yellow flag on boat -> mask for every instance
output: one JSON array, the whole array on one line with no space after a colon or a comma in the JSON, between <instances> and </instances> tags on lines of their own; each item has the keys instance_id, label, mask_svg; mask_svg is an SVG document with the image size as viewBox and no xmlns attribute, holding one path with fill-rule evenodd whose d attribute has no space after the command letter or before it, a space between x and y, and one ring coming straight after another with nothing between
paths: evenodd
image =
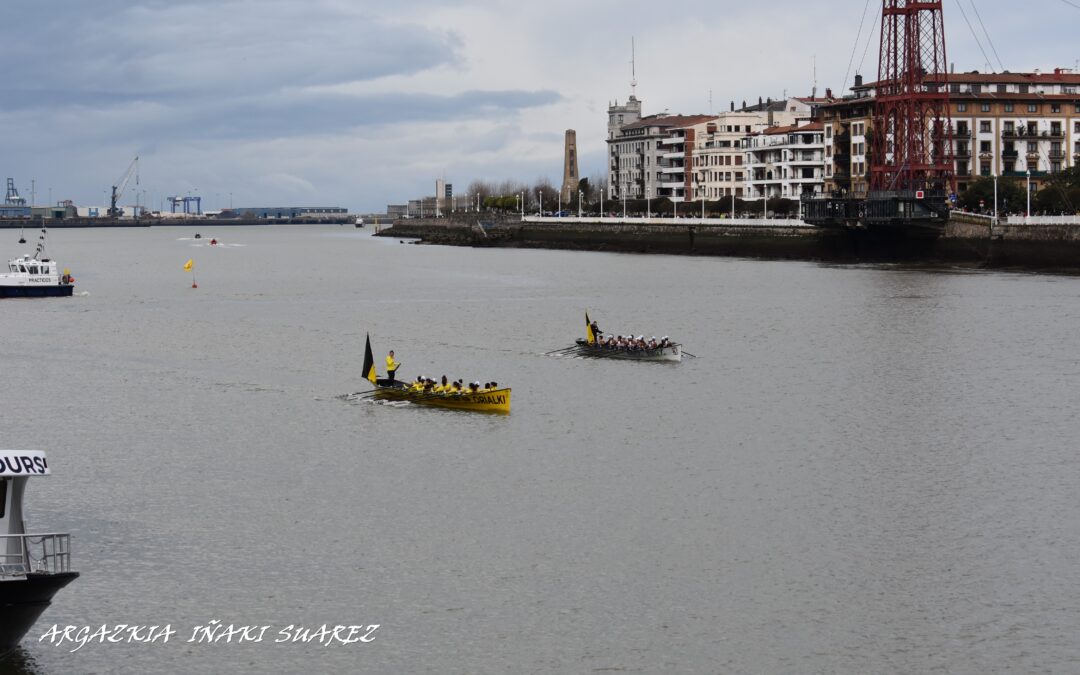
<instances>
[{"instance_id":1,"label":"yellow flag on boat","mask_svg":"<svg viewBox=\"0 0 1080 675\"><path fill-rule=\"evenodd\" d=\"M183 267L184 271L188 271L188 272L192 271L193 267L194 267L194 263L193 259L189 259L184 265Z\"/></svg>"},{"instance_id":2,"label":"yellow flag on boat","mask_svg":"<svg viewBox=\"0 0 1080 675\"><path fill-rule=\"evenodd\" d=\"M586 329L587 341L589 345L594 345L596 342L596 337L591 324L587 311L586 311L585 315L586 325Z\"/></svg>"},{"instance_id":3,"label":"yellow flag on boat","mask_svg":"<svg viewBox=\"0 0 1080 675\"><path fill-rule=\"evenodd\" d=\"M363 376L373 384L377 384L377 372L375 366L373 355L370 343L370 336L368 335L366 339L366 343L364 360L362 368Z\"/></svg>"}]
</instances>

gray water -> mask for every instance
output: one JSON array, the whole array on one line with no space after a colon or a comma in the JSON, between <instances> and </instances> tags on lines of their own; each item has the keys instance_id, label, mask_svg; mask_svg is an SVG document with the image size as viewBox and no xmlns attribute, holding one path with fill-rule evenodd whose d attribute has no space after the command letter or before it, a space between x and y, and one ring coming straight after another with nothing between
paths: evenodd
<instances>
[{"instance_id":1,"label":"gray water","mask_svg":"<svg viewBox=\"0 0 1080 675\"><path fill-rule=\"evenodd\" d=\"M412 246L342 227L209 228L198 243L189 229L54 231L49 251L78 278L78 298L0 301L3 447L46 449L55 475L32 482L27 504L34 530L72 531L79 579L62 592L25 641L12 670L29 673L712 673L1075 672L1080 670L1080 475L1076 378L1080 371L1080 278L703 258ZM513 387L513 413L506 417L341 400L364 386L359 367L369 330L378 360L395 348L404 374L488 379ZM609 332L672 335L699 357L674 366L543 357L581 334L585 309ZM171 624L179 633L167 644L89 644L77 653L37 640L51 625L97 626ZM288 625L381 624L372 643L328 646L271 641ZM211 621L273 627L262 644L188 644L192 627ZM180 267L193 257L198 290ZM1 233L12 256L16 234Z\"/></svg>"}]
</instances>

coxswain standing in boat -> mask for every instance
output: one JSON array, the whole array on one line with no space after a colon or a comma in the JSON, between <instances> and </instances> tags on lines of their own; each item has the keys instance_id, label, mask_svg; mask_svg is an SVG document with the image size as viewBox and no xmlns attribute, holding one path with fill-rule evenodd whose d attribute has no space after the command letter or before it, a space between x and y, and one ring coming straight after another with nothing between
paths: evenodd
<instances>
[{"instance_id":1,"label":"coxswain standing in boat","mask_svg":"<svg viewBox=\"0 0 1080 675\"><path fill-rule=\"evenodd\" d=\"M386 358L387 376L388 381L392 386L395 382L397 369L402 365L394 359L395 352L391 350Z\"/></svg>"}]
</instances>

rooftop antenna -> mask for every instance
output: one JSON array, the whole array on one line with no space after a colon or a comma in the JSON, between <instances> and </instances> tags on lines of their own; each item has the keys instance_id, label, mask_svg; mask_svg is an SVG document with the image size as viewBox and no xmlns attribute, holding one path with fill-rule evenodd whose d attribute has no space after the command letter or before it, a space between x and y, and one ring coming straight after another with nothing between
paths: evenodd
<instances>
[{"instance_id":1,"label":"rooftop antenna","mask_svg":"<svg viewBox=\"0 0 1080 675\"><path fill-rule=\"evenodd\" d=\"M631 97L636 99L636 88L637 84L636 75L636 52L635 37L632 35L632 56L631 63L632 71L631 88L632 90Z\"/></svg>"},{"instance_id":2,"label":"rooftop antenna","mask_svg":"<svg viewBox=\"0 0 1080 675\"><path fill-rule=\"evenodd\" d=\"M816 64L816 53L813 57L813 81L811 97L812 99L816 100L816 94L818 83L817 79Z\"/></svg>"}]
</instances>

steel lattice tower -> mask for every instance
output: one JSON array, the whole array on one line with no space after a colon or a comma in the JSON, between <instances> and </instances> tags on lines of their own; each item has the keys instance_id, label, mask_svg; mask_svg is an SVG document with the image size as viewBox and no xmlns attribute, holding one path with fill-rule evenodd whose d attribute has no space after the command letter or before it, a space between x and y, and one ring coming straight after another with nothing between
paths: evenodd
<instances>
[{"instance_id":1,"label":"steel lattice tower","mask_svg":"<svg viewBox=\"0 0 1080 675\"><path fill-rule=\"evenodd\" d=\"M949 102L948 67L941 0L883 0L883 8L878 82L876 96L872 144L870 192L955 191L953 135Z\"/></svg>"}]
</instances>

